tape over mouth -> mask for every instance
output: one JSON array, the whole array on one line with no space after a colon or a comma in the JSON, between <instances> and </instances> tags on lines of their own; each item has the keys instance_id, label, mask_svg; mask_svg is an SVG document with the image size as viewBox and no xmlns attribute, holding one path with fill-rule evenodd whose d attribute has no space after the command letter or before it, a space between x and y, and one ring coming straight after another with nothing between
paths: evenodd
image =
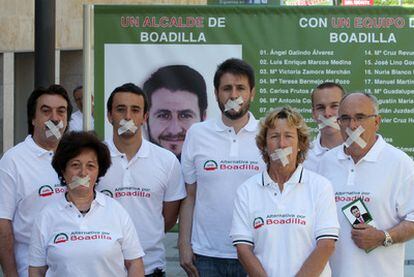
<instances>
[{"instance_id":1,"label":"tape over mouth","mask_svg":"<svg viewBox=\"0 0 414 277\"><path fill-rule=\"evenodd\" d=\"M270 155L271 160L273 161L280 160L282 164L284 167L289 164L289 161L288 156L293 153L292 147L287 147L285 148L281 148L277 149L272 153Z\"/></svg>"},{"instance_id":2,"label":"tape over mouth","mask_svg":"<svg viewBox=\"0 0 414 277\"><path fill-rule=\"evenodd\" d=\"M366 130L360 125L355 131L352 131L348 126L345 131L348 135L348 137L346 141L345 142L345 146L348 147L353 143L354 143L358 144L361 148L365 148L367 144L361 137L362 133Z\"/></svg>"},{"instance_id":3,"label":"tape over mouth","mask_svg":"<svg viewBox=\"0 0 414 277\"><path fill-rule=\"evenodd\" d=\"M59 123L57 124L50 120L49 120L45 122L45 124L47 128L45 132L47 138L54 136L57 138L55 139L60 139L62 136L60 129L63 129L64 127L63 121L59 121Z\"/></svg>"},{"instance_id":4,"label":"tape over mouth","mask_svg":"<svg viewBox=\"0 0 414 277\"><path fill-rule=\"evenodd\" d=\"M89 187L90 185L90 178L88 174L87 176L83 177L84 178L77 176L73 176L72 180L68 185L70 189L74 189L79 186Z\"/></svg>"},{"instance_id":5,"label":"tape over mouth","mask_svg":"<svg viewBox=\"0 0 414 277\"><path fill-rule=\"evenodd\" d=\"M129 131L132 133L136 133L136 132L138 128L135 124L133 120L132 119L127 121L128 120L122 119L120 122L120 126L122 126L118 128L118 135L121 135L126 132Z\"/></svg>"},{"instance_id":6,"label":"tape over mouth","mask_svg":"<svg viewBox=\"0 0 414 277\"><path fill-rule=\"evenodd\" d=\"M336 117L332 116L332 117L327 118L322 115L319 115L318 118L318 120L322 122L318 123L319 130L324 129L322 128L328 127L328 126L338 130L340 130L339 123L338 125Z\"/></svg>"},{"instance_id":7,"label":"tape over mouth","mask_svg":"<svg viewBox=\"0 0 414 277\"><path fill-rule=\"evenodd\" d=\"M242 97L240 95L238 98L234 100L230 99L225 103L225 112L231 110L233 110L237 112L241 109L241 106L244 102Z\"/></svg>"}]
</instances>

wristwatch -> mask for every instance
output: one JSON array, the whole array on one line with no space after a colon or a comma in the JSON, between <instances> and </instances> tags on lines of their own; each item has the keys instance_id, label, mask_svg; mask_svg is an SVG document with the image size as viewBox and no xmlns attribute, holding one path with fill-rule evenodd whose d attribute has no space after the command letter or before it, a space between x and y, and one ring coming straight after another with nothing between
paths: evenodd
<instances>
[{"instance_id":1,"label":"wristwatch","mask_svg":"<svg viewBox=\"0 0 414 277\"><path fill-rule=\"evenodd\" d=\"M389 233L387 231L383 230L385 237L384 242L383 240L383 245L384 247L388 247L392 245L393 244L393 240Z\"/></svg>"}]
</instances>

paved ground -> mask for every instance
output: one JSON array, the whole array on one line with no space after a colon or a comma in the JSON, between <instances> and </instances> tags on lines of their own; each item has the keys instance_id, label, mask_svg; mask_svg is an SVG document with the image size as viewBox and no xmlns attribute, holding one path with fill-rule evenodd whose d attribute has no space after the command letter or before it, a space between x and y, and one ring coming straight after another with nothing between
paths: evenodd
<instances>
[{"instance_id":1,"label":"paved ground","mask_svg":"<svg viewBox=\"0 0 414 277\"><path fill-rule=\"evenodd\" d=\"M167 271L166 273L167 277L185 277L186 275L185 271L180 267L179 262L179 258L177 246L178 233L167 233L164 242L166 249Z\"/></svg>"}]
</instances>

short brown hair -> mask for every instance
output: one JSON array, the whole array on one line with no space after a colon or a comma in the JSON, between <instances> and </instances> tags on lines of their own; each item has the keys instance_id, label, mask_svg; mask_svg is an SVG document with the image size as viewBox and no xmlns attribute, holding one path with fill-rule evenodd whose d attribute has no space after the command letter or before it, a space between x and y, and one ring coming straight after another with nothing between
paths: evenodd
<instances>
[{"instance_id":1,"label":"short brown hair","mask_svg":"<svg viewBox=\"0 0 414 277\"><path fill-rule=\"evenodd\" d=\"M317 86L311 93L311 99L312 107L314 107L314 94L318 91L323 89L327 89L338 88L341 92L341 99L345 94L345 90L340 84L332 82L324 82Z\"/></svg>"},{"instance_id":2,"label":"short brown hair","mask_svg":"<svg viewBox=\"0 0 414 277\"><path fill-rule=\"evenodd\" d=\"M268 165L270 161L267 151L267 142L266 140L268 129L276 127L277 121L280 119L286 119L289 125L295 127L298 132L298 149L300 150L297 155L297 163L302 163L305 159L310 146L309 129L304 120L301 114L290 106L280 107L274 109L266 115L267 116L260 121L259 131L256 137L256 143L262 155L263 160Z\"/></svg>"},{"instance_id":3,"label":"short brown hair","mask_svg":"<svg viewBox=\"0 0 414 277\"><path fill-rule=\"evenodd\" d=\"M59 143L52 161L52 165L61 180L63 180L63 173L66 168L67 163L74 158L80 154L85 150L90 149L94 151L97 157L98 165L99 166L98 179L106 174L106 170L107 171L111 164L110 152L107 146L97 138L93 131L89 131L87 132L83 131L79 132L73 131L65 134L62 138Z\"/></svg>"}]
</instances>

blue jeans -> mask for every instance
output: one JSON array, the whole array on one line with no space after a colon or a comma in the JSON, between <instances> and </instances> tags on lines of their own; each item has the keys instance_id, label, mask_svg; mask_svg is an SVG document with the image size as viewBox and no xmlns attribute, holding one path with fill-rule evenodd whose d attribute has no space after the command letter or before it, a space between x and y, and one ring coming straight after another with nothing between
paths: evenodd
<instances>
[{"instance_id":1,"label":"blue jeans","mask_svg":"<svg viewBox=\"0 0 414 277\"><path fill-rule=\"evenodd\" d=\"M196 254L195 265L201 277L243 277L247 276L247 275L243 268L238 259L217 258L199 255Z\"/></svg>"}]
</instances>

